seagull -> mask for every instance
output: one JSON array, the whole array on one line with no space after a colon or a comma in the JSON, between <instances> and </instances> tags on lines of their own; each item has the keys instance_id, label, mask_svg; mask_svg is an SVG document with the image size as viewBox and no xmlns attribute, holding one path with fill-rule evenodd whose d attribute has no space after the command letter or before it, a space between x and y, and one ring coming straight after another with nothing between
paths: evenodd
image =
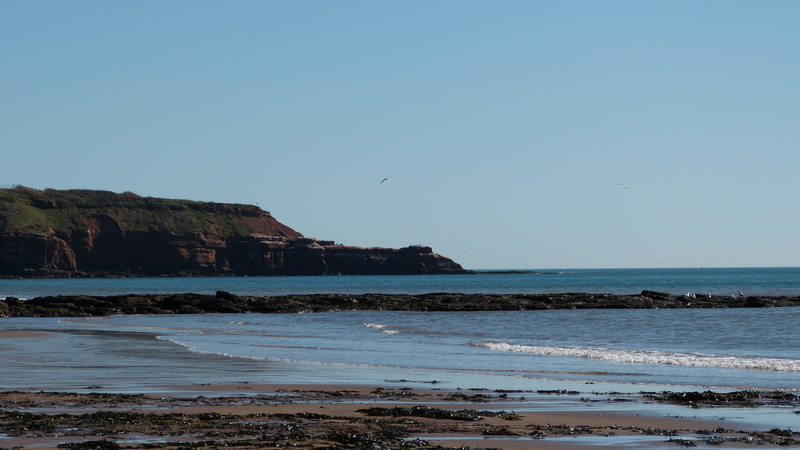
<instances>
[{"instance_id":1,"label":"seagull","mask_svg":"<svg viewBox=\"0 0 800 450\"><path fill-rule=\"evenodd\" d=\"M394 178L392 177L387 177L383 179L379 184L381 184L391 178Z\"/></svg>"},{"instance_id":2,"label":"seagull","mask_svg":"<svg viewBox=\"0 0 800 450\"><path fill-rule=\"evenodd\" d=\"M625 189L629 189L629 186L625 184L621 183L617 183L617 185L623 186Z\"/></svg>"}]
</instances>

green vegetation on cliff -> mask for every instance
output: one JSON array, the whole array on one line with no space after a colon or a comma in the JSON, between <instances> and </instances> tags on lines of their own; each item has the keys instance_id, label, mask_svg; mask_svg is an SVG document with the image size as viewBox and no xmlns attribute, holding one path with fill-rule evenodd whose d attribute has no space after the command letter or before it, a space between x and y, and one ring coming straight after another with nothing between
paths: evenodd
<instances>
[{"instance_id":1,"label":"green vegetation on cliff","mask_svg":"<svg viewBox=\"0 0 800 450\"><path fill-rule=\"evenodd\" d=\"M38 190L20 186L13 189L0 189L0 232L21 230L46 233L66 234L87 228L87 219L105 217L113 220L122 232L169 232L179 234L198 232L229 236L245 236L255 231L251 226L241 221L234 221L231 216L260 216L269 214L252 205L214 203L146 197L129 192L121 193L91 190L56 190L52 189Z\"/></svg>"}]
</instances>

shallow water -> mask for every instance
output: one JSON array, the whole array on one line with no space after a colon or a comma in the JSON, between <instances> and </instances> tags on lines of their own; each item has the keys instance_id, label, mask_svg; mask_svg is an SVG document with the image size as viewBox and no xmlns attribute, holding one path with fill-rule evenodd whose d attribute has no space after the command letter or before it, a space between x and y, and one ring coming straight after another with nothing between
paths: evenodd
<instances>
[{"instance_id":1,"label":"shallow water","mask_svg":"<svg viewBox=\"0 0 800 450\"><path fill-rule=\"evenodd\" d=\"M50 331L53 336L0 340L3 383L20 382L45 385L59 381L103 378L128 384L144 376L151 383L174 384L181 379L197 381L304 382L368 382L403 379L424 382L438 381L465 388L471 382L494 388L530 389L545 382L604 383L638 386L647 391L649 386L679 386L699 388L744 388L800 390L800 328L775 325L798 323L800 308L761 309L679 310L595 310L468 312L355 311L282 315L260 314L143 315L90 318L12 318L0 320L0 331Z\"/></svg>"},{"instance_id":2,"label":"shallow water","mask_svg":"<svg viewBox=\"0 0 800 450\"><path fill-rule=\"evenodd\" d=\"M61 319L1 318L0 331L28 330L52 332L50 337L0 339L0 381L1 385L144 386L205 382L341 383L410 380L422 383L439 382L446 386L523 389L564 389L565 383L576 386L597 383L632 387L626 390L651 390L652 385L676 388L751 388L800 390L800 335L798 307L762 309L604 310L472 312L409 312L365 311L280 315L257 314L141 316ZM184 292L213 293L219 290L248 295L274 295L335 292L348 293L382 292L391 293L461 292L506 293L585 292L637 293L646 289L679 294L683 292L760 295L800 294L800 268L757 269L631 269L544 271L533 273L425 276L290 277L31 280L0 280L0 296L34 297L42 295L75 294L99 295Z\"/></svg>"}]
</instances>

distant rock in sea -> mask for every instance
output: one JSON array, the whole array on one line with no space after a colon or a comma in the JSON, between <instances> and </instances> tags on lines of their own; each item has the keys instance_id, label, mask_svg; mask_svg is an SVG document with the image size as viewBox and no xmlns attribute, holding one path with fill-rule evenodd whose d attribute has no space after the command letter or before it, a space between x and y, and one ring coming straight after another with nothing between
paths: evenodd
<instances>
[{"instance_id":1,"label":"distant rock in sea","mask_svg":"<svg viewBox=\"0 0 800 450\"><path fill-rule=\"evenodd\" d=\"M270 213L256 206L143 197L130 192L120 193L92 190L38 190L19 186L12 189L0 189L0 277L104 277L137 276L351 275L444 274L471 273L450 259L436 254L428 246L412 246L398 249L352 247L306 237L275 219Z\"/></svg>"}]
</instances>

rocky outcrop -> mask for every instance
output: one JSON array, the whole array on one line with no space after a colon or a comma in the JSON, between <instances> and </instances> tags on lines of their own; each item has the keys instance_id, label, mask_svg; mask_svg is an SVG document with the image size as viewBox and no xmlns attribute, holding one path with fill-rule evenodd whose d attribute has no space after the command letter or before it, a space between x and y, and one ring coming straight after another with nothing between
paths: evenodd
<instances>
[{"instance_id":1,"label":"rocky outcrop","mask_svg":"<svg viewBox=\"0 0 800 450\"><path fill-rule=\"evenodd\" d=\"M238 271L250 271L254 274L319 275L369 275L469 273L450 259L434 253L429 246L412 246L398 249L388 248L367 248L338 245L330 241L318 241L312 238L303 238L292 240L284 240L267 237L251 236L246 245L245 266L234 268Z\"/></svg>"},{"instance_id":2,"label":"rocky outcrop","mask_svg":"<svg viewBox=\"0 0 800 450\"><path fill-rule=\"evenodd\" d=\"M66 296L40 297L28 300L22 300L11 297L0 299L0 317L43 317L104 316L116 314L191 314L214 313L290 313L356 310L451 311L504 311L572 309L650 309L796 307L800 306L800 297L758 297L759 303L735 297L720 296L689 302L683 297L664 294L655 297L643 293L639 295L588 294L582 293L511 295L436 293L416 295L396 294L373 294L355 295L333 294L296 295L268 297L238 296L218 290L215 295L199 294L163 294L103 296Z\"/></svg>"},{"instance_id":3,"label":"rocky outcrop","mask_svg":"<svg viewBox=\"0 0 800 450\"><path fill-rule=\"evenodd\" d=\"M469 272L450 259L434 253L430 247L415 246L398 249L350 247L306 237L272 217L270 213L255 206L144 198L131 193L117 194L104 191L41 191L20 187L0 192L0 276L47 277L80 276L206 276L229 275L304 275L433 274Z\"/></svg>"}]
</instances>

